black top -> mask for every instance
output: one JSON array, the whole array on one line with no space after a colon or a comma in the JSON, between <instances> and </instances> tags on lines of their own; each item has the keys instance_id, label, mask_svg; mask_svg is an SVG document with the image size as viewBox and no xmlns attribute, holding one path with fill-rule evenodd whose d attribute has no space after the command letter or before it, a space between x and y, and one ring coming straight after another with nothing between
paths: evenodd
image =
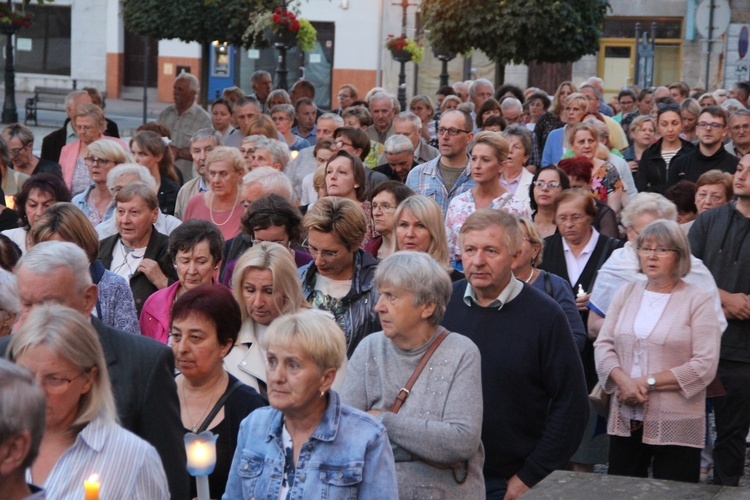
<instances>
[{"instance_id":1,"label":"black top","mask_svg":"<svg viewBox=\"0 0 750 500\"><path fill-rule=\"evenodd\" d=\"M405 183L405 180L402 180L393 170L388 163L384 163L372 169L377 172L381 173L386 176L390 180L396 181L398 182Z\"/></svg>"},{"instance_id":2,"label":"black top","mask_svg":"<svg viewBox=\"0 0 750 500\"><path fill-rule=\"evenodd\" d=\"M683 180L687 180L695 183L701 175L710 170L717 169L732 174L736 173L735 172L740 159L730 153L722 146L713 155L709 156L704 155L699 148L679 158L673 159L669 171L667 186L672 186Z\"/></svg>"},{"instance_id":3,"label":"black top","mask_svg":"<svg viewBox=\"0 0 750 500\"><path fill-rule=\"evenodd\" d=\"M655 192L663 194L667 187L668 171L667 165L661 155L661 150L663 139L659 140L643 152L635 178L638 191ZM694 150L695 146L691 142L681 139L681 147L669 163L673 164L680 157Z\"/></svg>"},{"instance_id":4,"label":"black top","mask_svg":"<svg viewBox=\"0 0 750 500\"><path fill-rule=\"evenodd\" d=\"M162 176L158 194L158 201L161 212L168 215L174 215L175 208L177 197L180 187L177 183L166 177Z\"/></svg>"}]
</instances>

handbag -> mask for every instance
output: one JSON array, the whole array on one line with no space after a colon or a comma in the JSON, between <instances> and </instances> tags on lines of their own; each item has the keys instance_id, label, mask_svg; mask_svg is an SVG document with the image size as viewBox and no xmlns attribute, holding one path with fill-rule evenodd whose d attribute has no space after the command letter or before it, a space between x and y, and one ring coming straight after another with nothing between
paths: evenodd
<instances>
[{"instance_id":1,"label":"handbag","mask_svg":"<svg viewBox=\"0 0 750 500\"><path fill-rule=\"evenodd\" d=\"M600 383L597 383L589 395L589 399L593 404L595 409L599 415L606 418L609 417L609 411L610 407L611 395L605 392Z\"/></svg>"},{"instance_id":2,"label":"handbag","mask_svg":"<svg viewBox=\"0 0 750 500\"><path fill-rule=\"evenodd\" d=\"M450 332L446 330L441 332L433 343L423 356L405 386L401 388L396 398L389 411L393 413L397 413L408 397L413 386L431 357ZM468 477L468 460L449 464L444 464L435 462L415 456L415 459L419 460L433 467L440 469L451 469L454 480L460 485L465 483ZM458 477L457 470L463 470L463 477Z\"/></svg>"}]
</instances>

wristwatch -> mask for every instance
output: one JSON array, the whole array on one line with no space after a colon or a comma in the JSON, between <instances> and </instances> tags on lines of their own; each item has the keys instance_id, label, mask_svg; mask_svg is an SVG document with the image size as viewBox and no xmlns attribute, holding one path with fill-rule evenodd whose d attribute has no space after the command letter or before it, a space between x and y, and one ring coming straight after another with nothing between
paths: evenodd
<instances>
[{"instance_id":1,"label":"wristwatch","mask_svg":"<svg viewBox=\"0 0 750 500\"><path fill-rule=\"evenodd\" d=\"M654 376L655 375L649 375L646 380L647 383L649 388L649 392L655 390L656 380Z\"/></svg>"}]
</instances>

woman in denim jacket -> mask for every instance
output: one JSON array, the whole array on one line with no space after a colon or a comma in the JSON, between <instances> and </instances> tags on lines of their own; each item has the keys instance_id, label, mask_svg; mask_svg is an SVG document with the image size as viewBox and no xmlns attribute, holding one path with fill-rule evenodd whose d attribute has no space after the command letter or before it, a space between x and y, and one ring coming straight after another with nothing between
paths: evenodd
<instances>
[{"instance_id":1,"label":"woman in denim jacket","mask_svg":"<svg viewBox=\"0 0 750 500\"><path fill-rule=\"evenodd\" d=\"M223 499L252 498L300 499L305 498L398 498L393 454L384 427L371 416L342 404L337 393L330 389L338 369L344 360L346 348L343 334L332 319L310 310L280 317L271 324L260 342L266 353L269 408L258 409L242 422L226 489Z\"/></svg>"}]
</instances>

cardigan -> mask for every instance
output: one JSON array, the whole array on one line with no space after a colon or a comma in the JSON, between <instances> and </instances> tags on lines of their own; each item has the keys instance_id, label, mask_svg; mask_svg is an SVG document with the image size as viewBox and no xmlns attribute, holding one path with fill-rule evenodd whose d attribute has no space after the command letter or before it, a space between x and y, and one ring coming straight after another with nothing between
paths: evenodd
<instances>
[{"instance_id":1,"label":"cardigan","mask_svg":"<svg viewBox=\"0 0 750 500\"><path fill-rule=\"evenodd\" d=\"M671 294L665 309L651 333L646 339L640 340L636 337L633 328L647 284L639 281L631 283L621 288L610 308L595 344L596 366L600 383L606 392L617 396L619 389L610 377L611 370L619 366L626 374L631 372L636 344L644 345L648 355L647 373L652 374L669 369L675 376L680 386L679 390L650 392L644 407L643 428L643 444L674 445L703 448L705 444L705 407L706 387L713 381L718 367L721 336L721 330L716 321L710 293L681 280ZM608 434L630 437L630 419L623 416L621 410L623 404L612 397L608 425Z\"/></svg>"},{"instance_id":2,"label":"cardigan","mask_svg":"<svg viewBox=\"0 0 750 500\"><path fill-rule=\"evenodd\" d=\"M60 153L59 163L62 169L63 180L69 189L71 189L75 167L81 144L81 140L76 140L66 145L62 149ZM108 136L103 136L99 139L105 139L117 142L125 151L129 151L129 148L121 139Z\"/></svg>"}]
</instances>

